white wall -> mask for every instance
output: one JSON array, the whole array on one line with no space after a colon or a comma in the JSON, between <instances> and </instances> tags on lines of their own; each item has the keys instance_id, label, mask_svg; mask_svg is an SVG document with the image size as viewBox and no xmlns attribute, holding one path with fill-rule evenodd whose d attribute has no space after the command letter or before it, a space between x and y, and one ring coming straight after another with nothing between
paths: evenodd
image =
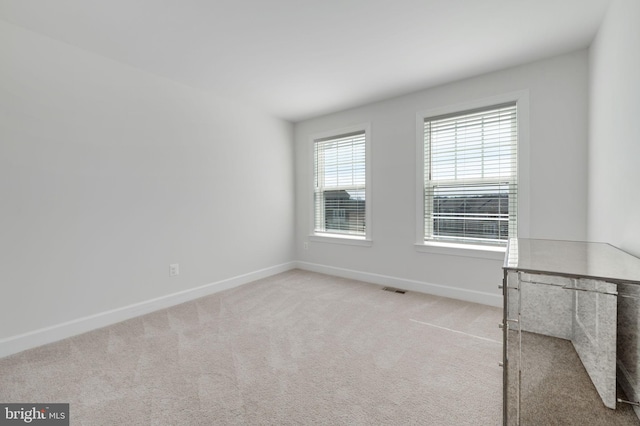
<instances>
[{"instance_id":1,"label":"white wall","mask_svg":"<svg viewBox=\"0 0 640 426\"><path fill-rule=\"evenodd\" d=\"M296 167L296 254L305 267L433 292L500 305L501 261L418 252L414 249L416 216L416 112L454 105L522 90L529 91L529 135L530 155L524 161L529 163L529 182L521 182L522 187L529 186L529 210L523 213L523 219L529 218L529 227L524 222L519 232L524 237L584 240L586 236L587 176L587 111L588 59L586 50L478 77L298 123L295 127ZM372 164L372 247L351 246L310 241L308 251L302 246L311 232L311 178L310 135L355 124L371 122Z\"/></svg>"},{"instance_id":2,"label":"white wall","mask_svg":"<svg viewBox=\"0 0 640 426\"><path fill-rule=\"evenodd\" d=\"M590 97L589 122L589 198L588 235L591 240L610 243L640 257L640 49L640 0L614 0L589 51L590 67L589 90Z\"/></svg>"},{"instance_id":3,"label":"white wall","mask_svg":"<svg viewBox=\"0 0 640 426\"><path fill-rule=\"evenodd\" d=\"M239 104L212 96L95 55L0 21L0 258L0 341L55 325L270 268L293 260L294 201L292 125ZM169 278L169 263L180 263L180 276Z\"/></svg>"},{"instance_id":4,"label":"white wall","mask_svg":"<svg viewBox=\"0 0 640 426\"><path fill-rule=\"evenodd\" d=\"M640 256L640 36L640 0L613 0L589 52L590 73L589 78L589 141L588 164L589 177L588 194L588 236L590 240L608 242L636 256ZM638 314L638 303L632 299L620 297L618 304L618 381L630 401L637 401L640 397L640 369L638 365L640 318ZM632 285L619 291L633 294ZM640 407L634 407L636 414L640 417Z\"/></svg>"}]
</instances>

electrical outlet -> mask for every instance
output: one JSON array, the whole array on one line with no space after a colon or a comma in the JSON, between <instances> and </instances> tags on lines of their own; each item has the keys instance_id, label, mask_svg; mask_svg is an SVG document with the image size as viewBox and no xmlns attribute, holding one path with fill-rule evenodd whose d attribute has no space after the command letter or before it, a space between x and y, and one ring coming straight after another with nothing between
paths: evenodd
<instances>
[{"instance_id":1,"label":"electrical outlet","mask_svg":"<svg viewBox=\"0 0 640 426\"><path fill-rule=\"evenodd\" d=\"M171 264L170 267L170 276L175 276L179 275L179 264Z\"/></svg>"},{"instance_id":2,"label":"electrical outlet","mask_svg":"<svg viewBox=\"0 0 640 426\"><path fill-rule=\"evenodd\" d=\"M305 241L303 244L303 246L304 250L308 250L309 248L309 243Z\"/></svg>"}]
</instances>

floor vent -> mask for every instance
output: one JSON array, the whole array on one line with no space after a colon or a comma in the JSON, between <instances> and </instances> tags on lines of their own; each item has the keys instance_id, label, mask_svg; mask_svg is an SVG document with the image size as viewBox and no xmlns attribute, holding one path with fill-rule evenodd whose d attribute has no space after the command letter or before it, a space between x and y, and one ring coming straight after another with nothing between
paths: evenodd
<instances>
[{"instance_id":1,"label":"floor vent","mask_svg":"<svg viewBox=\"0 0 640 426\"><path fill-rule=\"evenodd\" d=\"M405 294L407 292L404 290L391 287L384 287L383 290L385 291L397 293L401 294Z\"/></svg>"}]
</instances>

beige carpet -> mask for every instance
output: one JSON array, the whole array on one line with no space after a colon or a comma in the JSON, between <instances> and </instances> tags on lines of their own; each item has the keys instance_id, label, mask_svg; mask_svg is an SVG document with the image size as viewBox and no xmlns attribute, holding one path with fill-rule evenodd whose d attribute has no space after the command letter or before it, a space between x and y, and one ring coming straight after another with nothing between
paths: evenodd
<instances>
[{"instance_id":1,"label":"beige carpet","mask_svg":"<svg viewBox=\"0 0 640 426\"><path fill-rule=\"evenodd\" d=\"M498 364L501 359L500 309L415 293L400 294L383 291L380 286L295 270L73 338L0 359L0 402L70 402L71 425L215 425L240 424L261 425L312 424L337 425L500 425L502 417L502 371Z\"/></svg>"}]
</instances>

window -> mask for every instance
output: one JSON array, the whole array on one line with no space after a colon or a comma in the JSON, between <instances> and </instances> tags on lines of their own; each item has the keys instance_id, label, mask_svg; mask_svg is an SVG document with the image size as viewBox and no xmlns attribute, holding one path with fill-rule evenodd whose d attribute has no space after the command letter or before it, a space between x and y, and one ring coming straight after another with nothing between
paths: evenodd
<instances>
[{"instance_id":1,"label":"window","mask_svg":"<svg viewBox=\"0 0 640 426\"><path fill-rule=\"evenodd\" d=\"M515 102L465 112L424 118L423 138L424 168L424 241L504 245L508 239L517 236L517 148L518 144L517 125L517 108Z\"/></svg>"},{"instance_id":2,"label":"window","mask_svg":"<svg viewBox=\"0 0 640 426\"><path fill-rule=\"evenodd\" d=\"M319 235L340 236L365 239L367 233L366 183L367 179L366 160L366 130L359 130L329 137L314 139L314 234Z\"/></svg>"}]
</instances>

